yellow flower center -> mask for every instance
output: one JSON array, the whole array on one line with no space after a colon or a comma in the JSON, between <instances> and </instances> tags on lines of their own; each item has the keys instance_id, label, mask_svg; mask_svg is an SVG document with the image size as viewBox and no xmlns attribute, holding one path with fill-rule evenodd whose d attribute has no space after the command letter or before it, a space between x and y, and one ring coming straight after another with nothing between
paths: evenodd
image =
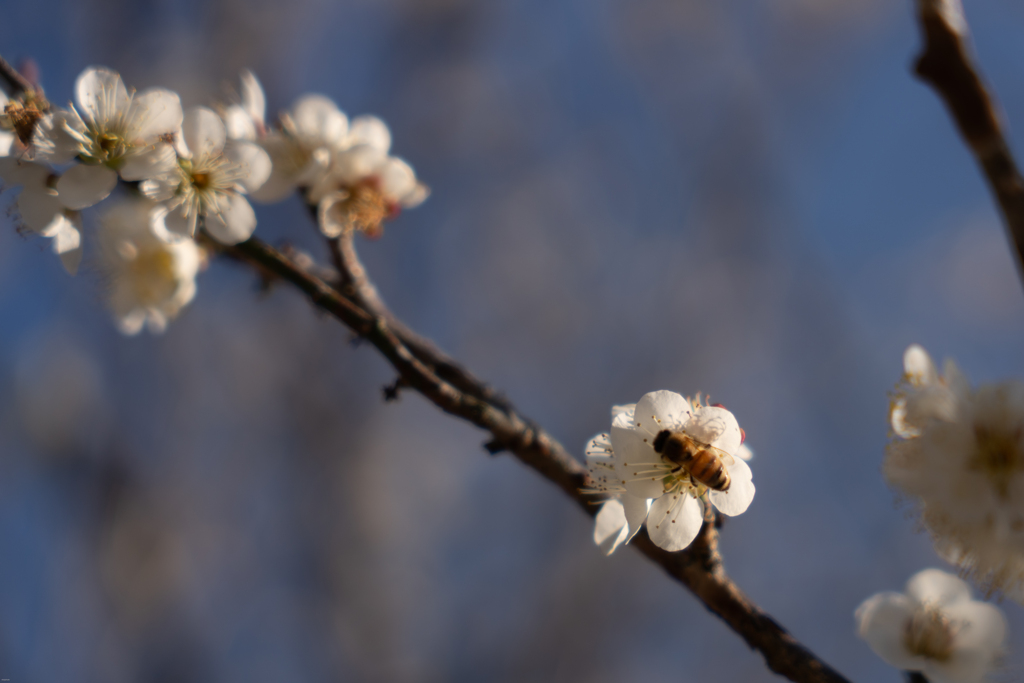
<instances>
[{"instance_id":1,"label":"yellow flower center","mask_svg":"<svg viewBox=\"0 0 1024 683\"><path fill-rule=\"evenodd\" d=\"M110 133L106 133L99 136L98 141L99 147L108 154L116 149L120 141L119 137Z\"/></svg>"},{"instance_id":2,"label":"yellow flower center","mask_svg":"<svg viewBox=\"0 0 1024 683\"><path fill-rule=\"evenodd\" d=\"M391 213L392 207L378 187L376 183L362 183L348 189L348 197L336 204L334 209L338 214L338 222L346 228L359 230L372 237L378 237L383 230L382 223Z\"/></svg>"},{"instance_id":3,"label":"yellow flower center","mask_svg":"<svg viewBox=\"0 0 1024 683\"><path fill-rule=\"evenodd\" d=\"M204 190L209 188L211 183L211 178L209 173L197 172L191 175L192 183L198 190Z\"/></svg>"}]
</instances>

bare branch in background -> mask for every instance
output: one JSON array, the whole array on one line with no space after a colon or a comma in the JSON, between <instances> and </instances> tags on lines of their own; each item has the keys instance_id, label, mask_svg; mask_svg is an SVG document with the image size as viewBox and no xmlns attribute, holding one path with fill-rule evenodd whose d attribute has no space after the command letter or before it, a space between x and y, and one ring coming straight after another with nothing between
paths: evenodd
<instances>
[{"instance_id":1,"label":"bare branch in background","mask_svg":"<svg viewBox=\"0 0 1024 683\"><path fill-rule=\"evenodd\" d=\"M968 28L960 0L917 0L918 16L926 43L914 67L919 77L931 85L946 103L960 132L981 166L1000 207L1016 249L1018 272L1024 278L1024 181L1013 158L1001 125L997 103L984 84L971 54Z\"/></svg>"},{"instance_id":2,"label":"bare branch in background","mask_svg":"<svg viewBox=\"0 0 1024 683\"><path fill-rule=\"evenodd\" d=\"M386 319L391 329L407 348L421 361L429 365L437 375L461 391L504 410L515 411L507 399L468 372L452 359L441 351L429 340L415 333L399 320L387 309L361 263L355 250L352 232L345 232L342 236L328 241L334 264L340 278L340 290L342 294L373 315Z\"/></svg>"},{"instance_id":3,"label":"bare branch in background","mask_svg":"<svg viewBox=\"0 0 1024 683\"><path fill-rule=\"evenodd\" d=\"M335 261L342 272L340 291L353 296L354 302L291 261L281 252L255 238L223 250L231 256L294 284L316 304L373 344L399 372L402 384L420 392L443 410L489 431L493 440L487 447L491 451L508 450L568 494L589 515L597 514L593 498L580 492L587 482L586 470L554 438L506 404L498 405L481 398L492 391L419 336L412 333L385 308L360 263L349 235L332 246ZM684 551L672 553L655 546L642 530L631 543L697 596L709 610L720 617L753 648L761 652L771 670L793 681L804 683L844 683L848 680L814 655L746 597L725 573L718 547L718 536L713 520L706 520L697 540ZM436 367L445 367L467 391L439 376ZM405 338L419 340L419 344L406 345Z\"/></svg>"}]
</instances>

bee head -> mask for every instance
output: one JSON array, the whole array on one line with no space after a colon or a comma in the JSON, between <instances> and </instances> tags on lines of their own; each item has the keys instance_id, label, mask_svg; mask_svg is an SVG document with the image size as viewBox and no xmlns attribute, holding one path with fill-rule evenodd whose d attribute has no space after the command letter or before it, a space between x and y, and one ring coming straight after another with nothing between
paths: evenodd
<instances>
[{"instance_id":1,"label":"bee head","mask_svg":"<svg viewBox=\"0 0 1024 683\"><path fill-rule=\"evenodd\" d=\"M657 453L661 453L664 449L665 443L671 435L671 431L666 429L661 431L656 435L652 445L654 449Z\"/></svg>"}]
</instances>

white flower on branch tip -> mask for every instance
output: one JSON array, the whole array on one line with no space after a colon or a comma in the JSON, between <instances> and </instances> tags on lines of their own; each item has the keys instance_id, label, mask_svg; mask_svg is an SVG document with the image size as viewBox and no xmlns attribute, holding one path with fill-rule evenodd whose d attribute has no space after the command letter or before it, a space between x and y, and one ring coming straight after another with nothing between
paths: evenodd
<instances>
[{"instance_id":1,"label":"white flower on branch tip","mask_svg":"<svg viewBox=\"0 0 1024 683\"><path fill-rule=\"evenodd\" d=\"M1019 596L1024 585L1024 383L1012 381L972 388L952 360L947 362L941 376L926 351L915 344L904 353L904 378L896 389L891 408L891 422L895 436L888 447L883 469L887 480L915 503L916 511L934 539L939 552L954 561L986 590L1001 590L1012 596Z\"/></svg>"},{"instance_id":2,"label":"white flower on branch tip","mask_svg":"<svg viewBox=\"0 0 1024 683\"><path fill-rule=\"evenodd\" d=\"M223 122L215 112L205 107L195 107L188 111L184 120L180 144L182 157L171 171L142 183L140 188L148 198L166 203L168 211L166 222L168 230L184 236L194 236L198 219L202 216L203 226L213 238L225 244L235 244L250 238L256 226L256 215L244 195L262 186L271 172L271 162L266 152L256 144L245 140L228 140Z\"/></svg>"},{"instance_id":3,"label":"white flower on branch tip","mask_svg":"<svg viewBox=\"0 0 1024 683\"><path fill-rule=\"evenodd\" d=\"M384 220L398 214L402 209L415 208L430 195L427 186L418 181L412 167L402 159L389 155L391 136L387 127L378 117L362 116L352 120L344 147L333 154L329 168L320 181L309 189L307 198L310 203L318 206L320 227L327 237L337 237L346 230L359 229L371 235L379 234Z\"/></svg>"},{"instance_id":4,"label":"white flower on branch tip","mask_svg":"<svg viewBox=\"0 0 1024 683\"><path fill-rule=\"evenodd\" d=\"M117 72L101 67L90 67L81 73L75 84L77 108L73 105L46 115L38 124L33 140L36 159L56 164L65 164L76 158L83 162L61 178L70 192L80 196L81 209L94 204L109 194L117 183L118 174L127 181L145 180L169 172L177 164L174 149L168 141L182 125L183 115L178 95L166 89L154 88L139 93L129 92Z\"/></svg>"},{"instance_id":5,"label":"white flower on branch tip","mask_svg":"<svg viewBox=\"0 0 1024 683\"><path fill-rule=\"evenodd\" d=\"M957 577L936 569L926 569L913 576L908 582L905 593L886 592L874 595L859 606L855 614L858 633L878 656L895 668L922 673L932 683L979 683L998 665L1006 638L1007 624L1002 612L993 605L972 600L970 587Z\"/></svg>"},{"instance_id":6,"label":"white flower on branch tip","mask_svg":"<svg viewBox=\"0 0 1024 683\"><path fill-rule=\"evenodd\" d=\"M107 280L109 305L123 334L136 335L144 326L154 333L162 333L167 325L194 296L196 291L195 279L201 263L202 252L193 239L170 234L164 225L165 207L144 199L127 199L116 202L102 215L97 236L99 247L99 265Z\"/></svg>"},{"instance_id":7,"label":"white flower on branch tip","mask_svg":"<svg viewBox=\"0 0 1024 683\"><path fill-rule=\"evenodd\" d=\"M297 100L289 110L281 114L281 128L268 133L262 142L273 163L273 169L267 182L252 195L257 201L270 203L279 201L287 196L297 188L314 186L323 182L331 163L332 157L348 144L349 134L349 122L347 117L329 97L317 94L307 94Z\"/></svg>"},{"instance_id":8,"label":"white flower on branch tip","mask_svg":"<svg viewBox=\"0 0 1024 683\"><path fill-rule=\"evenodd\" d=\"M751 470L744 460L736 457L742 441L742 433L733 414L721 406L705 405L669 391L646 393L637 404L612 407L612 432L595 436L587 446L586 455L593 488L588 492L613 494L598 513L594 537L596 543L610 553L634 536L645 521L652 541L666 550L675 551L687 547L697 535L703 522L705 500L727 515L739 515L747 509L755 493ZM727 490L715 490L695 479L686 468L669 461L654 449L655 438L664 430L681 433L723 452L722 462L731 482Z\"/></svg>"},{"instance_id":9,"label":"white flower on branch tip","mask_svg":"<svg viewBox=\"0 0 1024 683\"><path fill-rule=\"evenodd\" d=\"M22 187L15 202L20 224L24 230L51 239L54 252L59 256L66 270L72 275L76 273L82 257L81 221L80 214L65 203L65 196L60 190L67 186L47 166L8 156L0 158L0 189Z\"/></svg>"}]
</instances>

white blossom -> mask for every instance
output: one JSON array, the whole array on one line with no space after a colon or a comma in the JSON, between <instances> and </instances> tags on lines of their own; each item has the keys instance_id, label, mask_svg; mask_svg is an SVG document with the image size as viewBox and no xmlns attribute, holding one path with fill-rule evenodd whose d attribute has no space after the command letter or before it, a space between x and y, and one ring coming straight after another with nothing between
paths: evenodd
<instances>
[{"instance_id":1,"label":"white blossom","mask_svg":"<svg viewBox=\"0 0 1024 683\"><path fill-rule=\"evenodd\" d=\"M140 187L144 194L151 199L167 203L168 213L166 220L168 229L180 235L191 236L195 233L198 218L203 217L203 226L212 237L225 244L235 244L250 238L256 226L256 216L244 194L258 188L265 182L271 171L271 162L266 152L254 142L227 139L224 124L216 112L204 107L194 107L186 114L182 128L181 153L182 157L171 171L142 183Z\"/></svg>"},{"instance_id":2,"label":"white blossom","mask_svg":"<svg viewBox=\"0 0 1024 683\"><path fill-rule=\"evenodd\" d=\"M156 88L137 93L129 92L117 72L101 67L90 67L81 73L75 83L76 103L48 114L39 122L33 140L36 160L63 165L77 158L83 163L62 176L63 193L77 196L80 209L92 205L109 195L117 182L118 174L127 181L143 180L169 172L176 164L176 156L169 141L182 125L182 111L178 95L166 89Z\"/></svg>"},{"instance_id":3,"label":"white blossom","mask_svg":"<svg viewBox=\"0 0 1024 683\"><path fill-rule=\"evenodd\" d=\"M273 169L267 182L252 196L262 202L276 202L286 197L297 188L315 186L324 182L333 157L349 144L349 122L347 117L329 97L317 94L307 94L295 102L292 107L281 115L281 128L268 133L262 142L273 163Z\"/></svg>"},{"instance_id":4,"label":"white blossom","mask_svg":"<svg viewBox=\"0 0 1024 683\"><path fill-rule=\"evenodd\" d=\"M597 517L594 540L609 553L632 537L645 522L652 541L666 550L675 551L687 547L697 535L703 522L705 502L709 502L726 515L739 515L747 509L755 493L750 466L736 456L741 444L741 431L733 414L722 407L705 405L670 391L657 391L644 395L636 405L613 406L611 433L597 435L587 444L586 455L594 493L609 493L615 496L605 502ZM663 430L686 435L700 443L719 449L730 483L726 490L716 490L695 479L686 468L669 461L654 449L654 440Z\"/></svg>"},{"instance_id":5,"label":"white blossom","mask_svg":"<svg viewBox=\"0 0 1024 683\"><path fill-rule=\"evenodd\" d=\"M1007 626L1005 618L999 609L989 604L972 600L970 587L960 579L937 569L926 569L913 576L908 582L905 593L886 592L874 595L859 606L855 614L858 633L879 657L898 669L920 672L932 683L980 683L998 664L1006 638Z\"/></svg>"},{"instance_id":6,"label":"white blossom","mask_svg":"<svg viewBox=\"0 0 1024 683\"><path fill-rule=\"evenodd\" d=\"M144 198L117 201L102 215L98 235L100 267L108 282L108 303L123 334L136 335L144 326L154 333L163 332L167 325L194 296L196 291L195 278L200 267L202 252L193 239L168 233L164 224L166 208Z\"/></svg>"},{"instance_id":7,"label":"white blossom","mask_svg":"<svg viewBox=\"0 0 1024 683\"><path fill-rule=\"evenodd\" d=\"M320 227L327 237L336 237L346 230L360 229L372 235L379 234L384 220L398 214L402 209L416 207L429 196L429 189L417 179L412 167L405 160L389 155L391 136L386 125L377 117L363 116L353 119L343 148L334 152L327 172L320 181L309 189L307 200L318 206Z\"/></svg>"},{"instance_id":8,"label":"white blossom","mask_svg":"<svg viewBox=\"0 0 1024 683\"><path fill-rule=\"evenodd\" d=\"M231 139L238 139L254 141L263 136L265 132L265 97L263 89L255 75L247 69L240 73L240 102L223 108L221 115L225 125L227 137Z\"/></svg>"},{"instance_id":9,"label":"white blossom","mask_svg":"<svg viewBox=\"0 0 1024 683\"><path fill-rule=\"evenodd\" d=\"M15 202L20 225L24 230L51 239L54 252L59 256L66 270L72 275L76 273L82 257L81 220L78 211L67 205L68 199L64 191L67 186L48 166L7 156L0 158L0 189L22 187Z\"/></svg>"},{"instance_id":10,"label":"white blossom","mask_svg":"<svg viewBox=\"0 0 1024 683\"><path fill-rule=\"evenodd\" d=\"M887 480L915 503L917 513L933 536L939 552L955 562L987 590L999 589L1018 596L1024 581L1024 383L1012 381L972 388L954 363L947 360L944 374L940 375L928 354L919 346L913 344L904 354L905 375L894 396L890 412L894 438L888 446L884 469Z\"/></svg>"}]
</instances>

